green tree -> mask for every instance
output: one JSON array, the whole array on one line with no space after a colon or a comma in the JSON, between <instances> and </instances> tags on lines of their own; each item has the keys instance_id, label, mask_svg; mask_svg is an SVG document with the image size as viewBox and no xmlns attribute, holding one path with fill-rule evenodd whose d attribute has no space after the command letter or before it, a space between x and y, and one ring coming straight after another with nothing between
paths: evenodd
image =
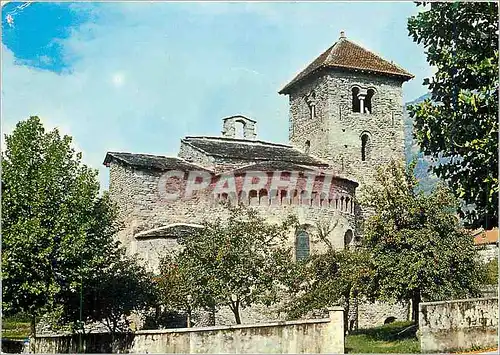
<instances>
[{"instance_id":1,"label":"green tree","mask_svg":"<svg viewBox=\"0 0 500 355\"><path fill-rule=\"evenodd\" d=\"M485 263L484 268L484 284L489 285L498 285L498 269L499 271L498 262L498 258L495 258Z\"/></svg>"},{"instance_id":2,"label":"green tree","mask_svg":"<svg viewBox=\"0 0 500 355\"><path fill-rule=\"evenodd\" d=\"M480 279L477 274L481 267L478 263L472 237L461 226L457 215L458 205L455 198L446 187L440 185L428 195L416 190L417 182L413 172L414 164L406 168L403 162L392 161L386 166L379 167L375 184L368 186L363 204L373 210L373 215L367 219L365 227L364 246L371 255L371 259L374 264L374 272L372 281L371 296L386 300L412 301L412 319L418 322L418 305L422 300L427 301L441 300L478 294Z\"/></svg>"},{"instance_id":3,"label":"green tree","mask_svg":"<svg viewBox=\"0 0 500 355\"><path fill-rule=\"evenodd\" d=\"M203 290L197 289L196 277L186 265L174 254L167 254L162 259L160 265L160 275L157 277L160 297L159 301L167 311L181 311L186 313L187 317L187 327L191 327L193 310L200 308L206 305L209 300L203 300L204 295Z\"/></svg>"},{"instance_id":4,"label":"green tree","mask_svg":"<svg viewBox=\"0 0 500 355\"><path fill-rule=\"evenodd\" d=\"M439 177L447 181L457 197L469 204L474 208L464 208L462 213L472 223L477 226L481 225L487 228L498 225L498 83L499 79L498 66L499 57L498 46L498 2L466 2L444 3L434 2L427 4L428 8L409 18L408 30L414 41L425 46L428 63L437 69L432 78L426 78L423 84L428 86L431 97L418 104L409 107L410 116L415 120L414 133L423 152L440 161L431 168ZM426 3L416 3L420 6Z\"/></svg>"},{"instance_id":5,"label":"green tree","mask_svg":"<svg viewBox=\"0 0 500 355\"><path fill-rule=\"evenodd\" d=\"M283 309L290 319L296 319L312 311L325 309L331 306L342 304L344 308L344 324L349 327L348 318L350 306L350 301L363 295L370 284L373 271L368 254L362 249L347 249L339 250L329 249L326 253L311 255L307 260L297 262L294 271L286 284L290 298Z\"/></svg>"},{"instance_id":6,"label":"green tree","mask_svg":"<svg viewBox=\"0 0 500 355\"><path fill-rule=\"evenodd\" d=\"M269 305L278 300L279 289L280 285L277 281L277 276L284 272L291 259L291 247L286 246L290 229L296 227L296 218L289 217L279 224L268 223L255 209L227 205L228 217L223 219L219 218L203 222L203 227L191 234L180 239L183 249L178 256L177 261L181 268L188 271L194 278L195 290L191 296L195 297L195 291L199 302L206 309L228 306L233 313L237 324L241 324L240 309L256 303Z\"/></svg>"},{"instance_id":7,"label":"green tree","mask_svg":"<svg viewBox=\"0 0 500 355\"><path fill-rule=\"evenodd\" d=\"M330 237L338 222L334 223L328 220L321 219L316 222L315 230L318 241L326 247L326 252L312 255L307 259L295 263L289 267L289 272L285 275L285 283L287 287L289 298L285 305L284 310L290 319L296 319L312 311L325 309L331 306L342 304L344 308L344 324L348 327L348 318L350 306L350 301L366 293L366 289L370 286L371 276L373 272L369 254L358 246L337 250L333 247Z\"/></svg>"},{"instance_id":8,"label":"green tree","mask_svg":"<svg viewBox=\"0 0 500 355\"><path fill-rule=\"evenodd\" d=\"M114 291L108 288L122 286L115 283L103 284L104 279L110 282L113 273L125 284L142 275L138 268L131 269L134 264L123 264L118 242L114 241L114 235L117 231L116 210L106 193L100 197L96 171L81 164L81 153L75 153L69 136L60 136L57 130L46 132L39 118L35 116L18 123L12 134L6 136L6 151L2 153L2 290L3 313L7 315L22 312L30 315L33 336L35 332L36 318L50 314L60 321L81 326L91 312L116 311L116 307L120 307L121 298L108 297L97 307L86 304L88 294L97 290L106 295ZM122 298L135 297L133 288L128 293L121 287ZM117 272L128 265L125 274ZM125 275L133 279L124 281Z\"/></svg>"},{"instance_id":9,"label":"green tree","mask_svg":"<svg viewBox=\"0 0 500 355\"><path fill-rule=\"evenodd\" d=\"M145 270L144 268L135 257L126 256L121 251L114 259L108 260L108 264L104 267L90 280L85 288L84 307L86 320L100 322L105 325L113 335L118 331L127 331L130 327L130 323L127 318L134 312L140 313L147 310L156 305L157 299L157 295L156 284L153 280L153 274Z\"/></svg>"}]
</instances>

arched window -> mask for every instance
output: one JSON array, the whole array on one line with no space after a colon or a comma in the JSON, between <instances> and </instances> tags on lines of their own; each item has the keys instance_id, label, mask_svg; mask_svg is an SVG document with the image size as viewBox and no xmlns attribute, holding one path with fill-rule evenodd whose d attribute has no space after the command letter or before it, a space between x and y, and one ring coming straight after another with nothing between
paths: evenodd
<instances>
[{"instance_id":1,"label":"arched window","mask_svg":"<svg viewBox=\"0 0 500 355\"><path fill-rule=\"evenodd\" d=\"M245 122L240 120L236 120L238 121L235 121L235 138L244 138L245 134L244 135L245 129Z\"/></svg>"},{"instance_id":2,"label":"arched window","mask_svg":"<svg viewBox=\"0 0 500 355\"><path fill-rule=\"evenodd\" d=\"M268 193L266 189L261 189L259 192L259 204L262 205L269 205L269 200Z\"/></svg>"},{"instance_id":3,"label":"arched window","mask_svg":"<svg viewBox=\"0 0 500 355\"><path fill-rule=\"evenodd\" d=\"M367 133L363 133L361 137L361 160L364 161L368 161L370 158L370 152L371 148L370 141L370 137Z\"/></svg>"},{"instance_id":4,"label":"arched window","mask_svg":"<svg viewBox=\"0 0 500 355\"><path fill-rule=\"evenodd\" d=\"M254 206L255 206L259 204L258 194L256 190L251 190L249 193L249 205Z\"/></svg>"},{"instance_id":5,"label":"arched window","mask_svg":"<svg viewBox=\"0 0 500 355\"><path fill-rule=\"evenodd\" d=\"M364 104L365 108L365 113L372 113L372 99L375 93L376 92L372 89L368 89Z\"/></svg>"},{"instance_id":6,"label":"arched window","mask_svg":"<svg viewBox=\"0 0 500 355\"><path fill-rule=\"evenodd\" d=\"M346 231L344 237L344 248L349 249L350 245L352 244L353 238L353 233L350 229Z\"/></svg>"},{"instance_id":7,"label":"arched window","mask_svg":"<svg viewBox=\"0 0 500 355\"><path fill-rule=\"evenodd\" d=\"M291 199L291 203L295 205L298 205L300 201L299 194L298 190L293 190L292 192Z\"/></svg>"},{"instance_id":8,"label":"arched window","mask_svg":"<svg viewBox=\"0 0 500 355\"><path fill-rule=\"evenodd\" d=\"M357 87L353 87L352 90L352 111L355 112L360 112L360 100L358 96L360 89Z\"/></svg>"},{"instance_id":9,"label":"arched window","mask_svg":"<svg viewBox=\"0 0 500 355\"><path fill-rule=\"evenodd\" d=\"M296 237L295 249L296 253L296 261L303 260L309 257L310 253L310 245L309 236L307 232L303 229L301 229L297 232Z\"/></svg>"},{"instance_id":10,"label":"arched window","mask_svg":"<svg viewBox=\"0 0 500 355\"><path fill-rule=\"evenodd\" d=\"M283 204L288 204L287 191L288 190L281 190L279 191L280 197L280 203Z\"/></svg>"},{"instance_id":11,"label":"arched window","mask_svg":"<svg viewBox=\"0 0 500 355\"><path fill-rule=\"evenodd\" d=\"M306 98L306 101L310 111L310 119L314 119L316 116L316 98L314 90L313 92L309 93Z\"/></svg>"},{"instance_id":12,"label":"arched window","mask_svg":"<svg viewBox=\"0 0 500 355\"><path fill-rule=\"evenodd\" d=\"M310 142L308 139L305 143L305 147L304 150L306 154L309 154L310 148Z\"/></svg>"}]
</instances>

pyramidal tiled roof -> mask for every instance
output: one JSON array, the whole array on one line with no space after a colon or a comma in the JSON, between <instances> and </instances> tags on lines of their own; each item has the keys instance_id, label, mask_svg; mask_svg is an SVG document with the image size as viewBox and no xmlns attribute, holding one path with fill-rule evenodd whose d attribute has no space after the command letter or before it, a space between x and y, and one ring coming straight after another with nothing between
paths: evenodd
<instances>
[{"instance_id":1,"label":"pyramidal tiled roof","mask_svg":"<svg viewBox=\"0 0 500 355\"><path fill-rule=\"evenodd\" d=\"M406 81L414 77L413 75L391 62L387 61L370 51L348 40L341 31L341 36L337 42L318 57L281 90L279 94L288 94L294 85L303 79L317 71L324 68L335 68L347 70L354 70L368 72L390 76L396 76Z\"/></svg>"}]
</instances>

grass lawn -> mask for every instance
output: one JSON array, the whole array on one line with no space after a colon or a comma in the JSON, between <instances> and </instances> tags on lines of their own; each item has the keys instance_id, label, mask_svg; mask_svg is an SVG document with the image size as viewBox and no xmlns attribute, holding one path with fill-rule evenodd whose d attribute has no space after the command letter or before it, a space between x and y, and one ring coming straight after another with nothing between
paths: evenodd
<instances>
[{"instance_id":1,"label":"grass lawn","mask_svg":"<svg viewBox=\"0 0 500 355\"><path fill-rule=\"evenodd\" d=\"M12 317L4 317L2 320L2 333L1 337L4 339L24 339L28 337L30 333L30 324L29 320L21 316L16 316Z\"/></svg>"},{"instance_id":2,"label":"grass lawn","mask_svg":"<svg viewBox=\"0 0 500 355\"><path fill-rule=\"evenodd\" d=\"M416 326L400 334L399 333L413 324L410 322L395 322L390 324L368 329L359 329L346 336L345 342L345 351L350 354L359 353L420 353L420 345L416 335Z\"/></svg>"}]
</instances>

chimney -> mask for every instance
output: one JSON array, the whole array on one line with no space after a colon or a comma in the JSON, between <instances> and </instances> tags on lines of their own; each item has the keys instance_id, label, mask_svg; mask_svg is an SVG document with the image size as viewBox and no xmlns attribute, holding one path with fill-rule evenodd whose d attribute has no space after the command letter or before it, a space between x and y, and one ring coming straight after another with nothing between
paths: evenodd
<instances>
[{"instance_id":1,"label":"chimney","mask_svg":"<svg viewBox=\"0 0 500 355\"><path fill-rule=\"evenodd\" d=\"M340 39L345 39L346 38L345 33L346 32L342 31L340 33Z\"/></svg>"}]
</instances>

